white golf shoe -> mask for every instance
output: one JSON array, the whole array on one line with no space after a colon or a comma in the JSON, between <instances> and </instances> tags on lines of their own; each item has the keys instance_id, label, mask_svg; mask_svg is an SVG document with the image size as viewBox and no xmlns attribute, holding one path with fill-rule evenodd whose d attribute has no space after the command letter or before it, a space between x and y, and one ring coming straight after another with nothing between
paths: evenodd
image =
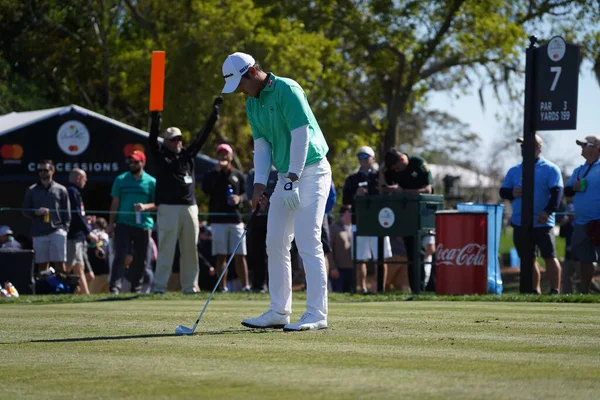
<instances>
[{"instance_id":1,"label":"white golf shoe","mask_svg":"<svg viewBox=\"0 0 600 400\"><path fill-rule=\"evenodd\" d=\"M312 330L327 329L328 327L327 320L315 315L308 312L305 312L302 316L298 322L291 324L286 324L283 328L284 331L299 331Z\"/></svg>"},{"instance_id":2,"label":"white golf shoe","mask_svg":"<svg viewBox=\"0 0 600 400\"><path fill-rule=\"evenodd\" d=\"M244 319L241 324L244 326L251 328L273 328L280 329L289 324L290 320L288 315L284 314L280 314L271 310L269 310L256 318L252 318Z\"/></svg>"}]
</instances>

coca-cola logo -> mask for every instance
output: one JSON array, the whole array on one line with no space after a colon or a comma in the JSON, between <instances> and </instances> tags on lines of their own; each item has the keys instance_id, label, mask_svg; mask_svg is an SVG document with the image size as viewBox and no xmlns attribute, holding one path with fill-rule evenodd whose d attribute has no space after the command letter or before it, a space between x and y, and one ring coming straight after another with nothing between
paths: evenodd
<instances>
[{"instance_id":1,"label":"coca-cola logo","mask_svg":"<svg viewBox=\"0 0 600 400\"><path fill-rule=\"evenodd\" d=\"M439 243L436 250L437 265L471 266L482 266L486 265L486 250L487 246L484 244L470 243L460 248L444 248L442 243Z\"/></svg>"}]
</instances>

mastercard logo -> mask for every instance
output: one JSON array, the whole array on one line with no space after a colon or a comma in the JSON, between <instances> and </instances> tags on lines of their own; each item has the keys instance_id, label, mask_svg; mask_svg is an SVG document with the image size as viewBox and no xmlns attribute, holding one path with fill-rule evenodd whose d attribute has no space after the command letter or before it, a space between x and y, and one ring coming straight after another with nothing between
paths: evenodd
<instances>
[{"instance_id":1,"label":"mastercard logo","mask_svg":"<svg viewBox=\"0 0 600 400\"><path fill-rule=\"evenodd\" d=\"M17 144L6 144L1 147L0 148L0 153L3 159L12 160L17 160L22 158L23 154L23 149L21 145Z\"/></svg>"},{"instance_id":2,"label":"mastercard logo","mask_svg":"<svg viewBox=\"0 0 600 400\"><path fill-rule=\"evenodd\" d=\"M130 157L134 151L146 152L145 151L144 146L141 144L128 144L124 146L123 150L123 154L124 154L126 158Z\"/></svg>"}]
</instances>

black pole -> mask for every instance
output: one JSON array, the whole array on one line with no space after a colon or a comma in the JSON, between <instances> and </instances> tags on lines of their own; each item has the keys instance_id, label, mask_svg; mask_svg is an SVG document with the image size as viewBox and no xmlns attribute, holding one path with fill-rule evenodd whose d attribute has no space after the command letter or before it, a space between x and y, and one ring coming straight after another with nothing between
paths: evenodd
<instances>
[{"instance_id":1,"label":"black pole","mask_svg":"<svg viewBox=\"0 0 600 400\"><path fill-rule=\"evenodd\" d=\"M522 245L523 252L520 265L520 293L532 293L533 289L532 284L532 275L535 259L527 255L533 254L535 245L534 241L533 230L534 186L535 146L535 136L533 120L534 116L533 107L535 103L535 54L537 49L536 45L537 39L534 35L529 38L530 44L526 51L525 93L523 139L522 188L521 219L521 228L523 233L522 237L524 241Z\"/></svg>"},{"instance_id":2,"label":"black pole","mask_svg":"<svg viewBox=\"0 0 600 400\"><path fill-rule=\"evenodd\" d=\"M383 293L385 288L384 275L384 265L385 261L384 256L384 237L378 235L377 242L378 255L377 260L377 293Z\"/></svg>"},{"instance_id":3,"label":"black pole","mask_svg":"<svg viewBox=\"0 0 600 400\"><path fill-rule=\"evenodd\" d=\"M352 276L352 282L351 293L355 293L356 292L357 280L357 262L356 258L357 254L357 234L353 230L352 235L352 258L353 264L352 271L353 269Z\"/></svg>"}]
</instances>

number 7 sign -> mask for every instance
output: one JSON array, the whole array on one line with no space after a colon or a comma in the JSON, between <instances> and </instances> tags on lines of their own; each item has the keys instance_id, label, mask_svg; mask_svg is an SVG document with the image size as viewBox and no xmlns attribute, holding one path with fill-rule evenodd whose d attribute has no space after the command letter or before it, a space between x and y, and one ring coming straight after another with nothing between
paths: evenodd
<instances>
[{"instance_id":1,"label":"number 7 sign","mask_svg":"<svg viewBox=\"0 0 600 400\"><path fill-rule=\"evenodd\" d=\"M572 130L576 129L579 68L579 47L565 42L563 38L555 36L548 43L535 49L535 100L533 104L534 115L533 126L534 131L561 130Z\"/></svg>"}]
</instances>

